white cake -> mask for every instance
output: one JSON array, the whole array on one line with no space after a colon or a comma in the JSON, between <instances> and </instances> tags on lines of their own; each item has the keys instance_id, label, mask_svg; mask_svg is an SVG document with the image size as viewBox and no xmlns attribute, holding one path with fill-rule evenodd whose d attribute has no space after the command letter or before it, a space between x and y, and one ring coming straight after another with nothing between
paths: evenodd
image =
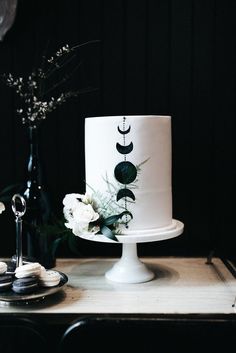
<instances>
[{"instance_id":1,"label":"white cake","mask_svg":"<svg viewBox=\"0 0 236 353\"><path fill-rule=\"evenodd\" d=\"M123 235L141 234L144 236L175 228L172 218L171 160L171 116L149 116L119 116L91 117L85 119L85 160L86 182L86 193L92 196L96 193L108 201L110 205L114 204L115 213L127 210L127 215L122 217L123 223L119 226Z\"/></svg>"}]
</instances>

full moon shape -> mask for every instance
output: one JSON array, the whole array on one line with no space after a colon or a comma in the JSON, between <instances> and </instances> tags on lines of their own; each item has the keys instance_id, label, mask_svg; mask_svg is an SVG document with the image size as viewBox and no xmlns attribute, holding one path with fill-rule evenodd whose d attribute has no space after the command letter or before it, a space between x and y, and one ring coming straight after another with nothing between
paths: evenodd
<instances>
[{"instance_id":1,"label":"full moon shape","mask_svg":"<svg viewBox=\"0 0 236 353\"><path fill-rule=\"evenodd\" d=\"M131 183L136 179L137 175L137 170L136 168L131 162L127 161L122 161L124 162L120 162L115 168L114 173L116 180L117 180L121 183L126 185Z\"/></svg>"}]
</instances>

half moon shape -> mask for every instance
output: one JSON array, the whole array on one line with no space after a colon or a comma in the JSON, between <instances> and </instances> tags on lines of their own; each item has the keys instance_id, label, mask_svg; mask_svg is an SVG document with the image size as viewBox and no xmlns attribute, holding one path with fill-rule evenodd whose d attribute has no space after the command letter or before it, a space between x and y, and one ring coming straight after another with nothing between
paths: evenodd
<instances>
[{"instance_id":1,"label":"half moon shape","mask_svg":"<svg viewBox=\"0 0 236 353\"><path fill-rule=\"evenodd\" d=\"M131 128L131 126L128 126L130 127L126 130L122 131L118 125L118 129L119 133L124 134L126 134L130 132Z\"/></svg>"},{"instance_id":2,"label":"half moon shape","mask_svg":"<svg viewBox=\"0 0 236 353\"><path fill-rule=\"evenodd\" d=\"M135 201L135 197L134 193L129 189L125 188L124 189L120 189L117 194L117 200L118 202L121 198L125 197L128 197L132 199L134 201Z\"/></svg>"},{"instance_id":3,"label":"half moon shape","mask_svg":"<svg viewBox=\"0 0 236 353\"><path fill-rule=\"evenodd\" d=\"M119 153L123 154L127 154L131 152L133 149L133 145L132 141L129 145L125 146L122 145L118 143L116 145L116 149L117 149Z\"/></svg>"}]
</instances>

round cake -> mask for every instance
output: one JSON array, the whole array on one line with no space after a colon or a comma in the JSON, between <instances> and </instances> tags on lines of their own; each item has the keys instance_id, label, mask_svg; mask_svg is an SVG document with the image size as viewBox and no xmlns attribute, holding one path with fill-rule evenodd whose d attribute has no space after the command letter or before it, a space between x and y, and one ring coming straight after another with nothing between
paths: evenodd
<instances>
[{"instance_id":1,"label":"round cake","mask_svg":"<svg viewBox=\"0 0 236 353\"><path fill-rule=\"evenodd\" d=\"M85 119L85 160L86 182L86 192L95 202L97 212L103 215L104 219L110 219L114 215L120 215L113 219L118 221L118 233L126 235L133 234L150 234L158 231L171 229L175 226L172 219L171 159L171 117L155 115L143 116L118 116L90 117Z\"/></svg>"}]
</instances>

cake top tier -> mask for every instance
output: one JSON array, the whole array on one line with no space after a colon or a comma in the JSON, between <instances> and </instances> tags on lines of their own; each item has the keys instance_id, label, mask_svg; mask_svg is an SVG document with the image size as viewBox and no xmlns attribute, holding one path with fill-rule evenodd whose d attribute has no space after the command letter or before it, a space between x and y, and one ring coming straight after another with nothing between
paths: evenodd
<instances>
[{"instance_id":1,"label":"cake top tier","mask_svg":"<svg viewBox=\"0 0 236 353\"><path fill-rule=\"evenodd\" d=\"M171 119L171 116L167 115L121 115L117 116L96 116L86 117L86 121L88 119L98 119L102 120L110 118L111 119L122 119L124 117L131 119L129 120L136 119L158 119L156 118L163 119Z\"/></svg>"}]
</instances>

